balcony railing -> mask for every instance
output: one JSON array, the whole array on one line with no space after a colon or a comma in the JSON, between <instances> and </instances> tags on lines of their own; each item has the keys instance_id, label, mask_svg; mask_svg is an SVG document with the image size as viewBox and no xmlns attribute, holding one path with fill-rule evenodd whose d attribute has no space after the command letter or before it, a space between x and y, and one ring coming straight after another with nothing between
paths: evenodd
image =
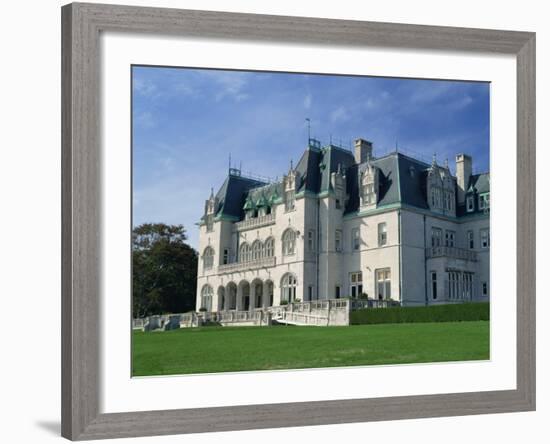
<instances>
[{"instance_id":1,"label":"balcony railing","mask_svg":"<svg viewBox=\"0 0 550 444\"><path fill-rule=\"evenodd\" d=\"M275 213L269 214L252 218L236 223L235 227L237 231L240 231L258 227L261 226L273 224L275 223Z\"/></svg>"},{"instance_id":2,"label":"balcony railing","mask_svg":"<svg viewBox=\"0 0 550 444\"><path fill-rule=\"evenodd\" d=\"M449 257L455 259L459 259L477 262L477 252L471 250L454 247L438 246L440 247L430 247L426 249L426 258Z\"/></svg>"},{"instance_id":3,"label":"balcony railing","mask_svg":"<svg viewBox=\"0 0 550 444\"><path fill-rule=\"evenodd\" d=\"M276 265L276 257L265 257L258 259L254 260L245 262L239 262L221 265L218 268L218 274L229 273L246 270L250 270L267 267L272 267Z\"/></svg>"}]
</instances>

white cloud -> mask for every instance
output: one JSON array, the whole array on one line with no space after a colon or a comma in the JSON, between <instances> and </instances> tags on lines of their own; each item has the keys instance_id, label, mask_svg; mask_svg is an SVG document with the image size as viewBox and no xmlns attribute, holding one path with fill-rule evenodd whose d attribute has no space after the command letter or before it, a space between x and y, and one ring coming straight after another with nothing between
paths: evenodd
<instances>
[{"instance_id":1,"label":"white cloud","mask_svg":"<svg viewBox=\"0 0 550 444\"><path fill-rule=\"evenodd\" d=\"M217 71L213 70L211 71L203 71L202 74L215 82L219 88L215 96L215 101L220 101L227 97L232 98L237 101L242 101L247 99L250 96L244 91L248 83L248 77L247 73L244 73L232 71Z\"/></svg>"},{"instance_id":2,"label":"white cloud","mask_svg":"<svg viewBox=\"0 0 550 444\"><path fill-rule=\"evenodd\" d=\"M342 106L340 106L333 111L331 112L330 117L331 122L335 123L338 122L343 122L349 120L351 116L350 115L346 107Z\"/></svg>"},{"instance_id":3,"label":"white cloud","mask_svg":"<svg viewBox=\"0 0 550 444\"><path fill-rule=\"evenodd\" d=\"M155 128L156 126L156 122L151 112L147 111L142 112L138 113L137 114L134 119L134 123L138 126L147 129Z\"/></svg>"},{"instance_id":4,"label":"white cloud","mask_svg":"<svg viewBox=\"0 0 550 444\"><path fill-rule=\"evenodd\" d=\"M449 92L449 91L453 86L452 82L441 82L439 83L428 82L417 85L415 89L410 96L410 102L415 103L419 103L424 104L432 102L437 100Z\"/></svg>"},{"instance_id":5,"label":"white cloud","mask_svg":"<svg viewBox=\"0 0 550 444\"><path fill-rule=\"evenodd\" d=\"M195 87L191 86L189 82L180 82L182 83L177 83L174 88L176 92L184 95L194 97L198 96L199 92L199 90Z\"/></svg>"},{"instance_id":6,"label":"white cloud","mask_svg":"<svg viewBox=\"0 0 550 444\"><path fill-rule=\"evenodd\" d=\"M136 93L149 98L154 98L159 96L160 92L156 84L150 80L137 77L135 77L133 81L133 88Z\"/></svg>"},{"instance_id":7,"label":"white cloud","mask_svg":"<svg viewBox=\"0 0 550 444\"><path fill-rule=\"evenodd\" d=\"M465 108L472 104L474 100L471 96L467 95L467 96L462 97L449 105L449 108L455 110L460 110Z\"/></svg>"},{"instance_id":8,"label":"white cloud","mask_svg":"<svg viewBox=\"0 0 550 444\"><path fill-rule=\"evenodd\" d=\"M303 104L305 109L309 109L311 108L312 100L312 95L308 93L304 98Z\"/></svg>"}]
</instances>

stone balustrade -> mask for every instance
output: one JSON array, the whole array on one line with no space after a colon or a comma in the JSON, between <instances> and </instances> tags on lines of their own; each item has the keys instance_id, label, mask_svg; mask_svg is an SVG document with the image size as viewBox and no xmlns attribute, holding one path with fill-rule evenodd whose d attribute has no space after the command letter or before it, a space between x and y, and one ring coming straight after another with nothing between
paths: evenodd
<instances>
[{"instance_id":1,"label":"stone balustrade","mask_svg":"<svg viewBox=\"0 0 550 444\"><path fill-rule=\"evenodd\" d=\"M238 231L249 230L247 229L257 228L261 226L270 225L275 223L275 213L265 215L256 217L244 220L240 222L235 223L234 227Z\"/></svg>"},{"instance_id":2,"label":"stone balustrade","mask_svg":"<svg viewBox=\"0 0 550 444\"><path fill-rule=\"evenodd\" d=\"M464 249L456 247L439 246L437 247L430 247L426 249L426 258L449 257L454 259L458 259L476 262L477 260L477 252L472 250Z\"/></svg>"},{"instance_id":3,"label":"stone balustrade","mask_svg":"<svg viewBox=\"0 0 550 444\"><path fill-rule=\"evenodd\" d=\"M249 261L243 262L237 262L226 264L220 265L218 268L218 273L220 274L238 272L236 271L250 270L267 267L272 267L276 265L276 259L273 255L272 257L265 257Z\"/></svg>"},{"instance_id":4,"label":"stone balustrade","mask_svg":"<svg viewBox=\"0 0 550 444\"><path fill-rule=\"evenodd\" d=\"M190 327L196 327L211 324L218 324L224 326L243 326L247 325L262 326L271 325L273 321L283 323L299 325L324 326L349 325L349 315L352 310L367 308L379 308L399 305L399 302L391 300L365 300L344 298L342 299L330 299L301 302L296 302L285 305L254 309L245 311L239 310L228 310L213 312L206 312L202 311L179 314L155 315L133 320L132 328L146 331L163 329L167 330Z\"/></svg>"}]
</instances>

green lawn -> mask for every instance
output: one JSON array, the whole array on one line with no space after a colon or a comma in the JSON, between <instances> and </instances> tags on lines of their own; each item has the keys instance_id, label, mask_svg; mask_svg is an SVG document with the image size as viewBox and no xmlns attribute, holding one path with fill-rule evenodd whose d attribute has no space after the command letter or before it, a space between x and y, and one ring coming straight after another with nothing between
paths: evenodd
<instances>
[{"instance_id":1,"label":"green lawn","mask_svg":"<svg viewBox=\"0 0 550 444\"><path fill-rule=\"evenodd\" d=\"M182 329L164 332L133 332L133 375L138 376L284 369L311 368L363 365L476 360L489 360L489 321L484 321L470 322L451 322L363 325L344 327L294 327L290 326L262 327L211 327Z\"/></svg>"}]
</instances>

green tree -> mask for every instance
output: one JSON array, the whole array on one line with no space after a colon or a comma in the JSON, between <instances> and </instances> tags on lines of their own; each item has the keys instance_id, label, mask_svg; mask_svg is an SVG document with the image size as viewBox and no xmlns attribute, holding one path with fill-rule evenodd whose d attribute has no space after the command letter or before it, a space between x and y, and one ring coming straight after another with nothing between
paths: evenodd
<instances>
[{"instance_id":1,"label":"green tree","mask_svg":"<svg viewBox=\"0 0 550 444\"><path fill-rule=\"evenodd\" d=\"M132 273L133 295L133 317L141 317L153 314L178 313L194 309L195 304L196 282L198 259L198 253L185 242L187 238L184 227L180 225L155 224L147 223L134 228L132 239Z\"/></svg>"}]
</instances>

